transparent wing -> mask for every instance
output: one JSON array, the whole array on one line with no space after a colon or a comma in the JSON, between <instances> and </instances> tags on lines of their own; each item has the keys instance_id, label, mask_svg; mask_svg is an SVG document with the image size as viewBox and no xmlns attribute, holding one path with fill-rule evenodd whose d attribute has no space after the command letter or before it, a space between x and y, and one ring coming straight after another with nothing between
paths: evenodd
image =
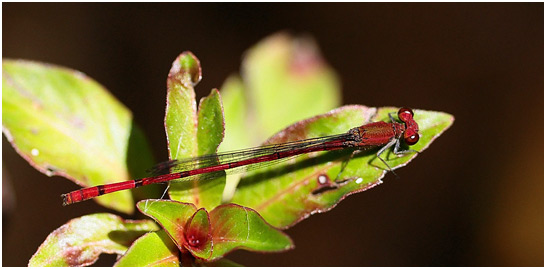
<instances>
[{"instance_id":1,"label":"transparent wing","mask_svg":"<svg viewBox=\"0 0 546 269\"><path fill-rule=\"evenodd\" d=\"M232 151L215 154L205 155L197 157L177 160L173 160L161 163L152 168L150 172L157 175L193 170L206 167L252 159L277 153L299 150L316 146L326 142L343 140L352 138L350 134L340 134L329 136L295 141L285 143L261 146L242 150ZM284 161L297 156L288 156L290 157L264 162L260 162L249 164L243 167L232 168L228 170L228 174L238 173L268 166Z\"/></svg>"}]
</instances>

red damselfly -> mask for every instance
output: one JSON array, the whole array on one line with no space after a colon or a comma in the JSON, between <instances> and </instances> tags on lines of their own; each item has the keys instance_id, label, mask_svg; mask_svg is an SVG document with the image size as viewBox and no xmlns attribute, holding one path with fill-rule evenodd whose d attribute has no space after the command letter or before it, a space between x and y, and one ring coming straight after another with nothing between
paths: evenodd
<instances>
[{"instance_id":1,"label":"red damselfly","mask_svg":"<svg viewBox=\"0 0 546 269\"><path fill-rule=\"evenodd\" d=\"M63 206L86 200L105 194L178 179L228 170L240 167L257 167L265 162L271 162L277 160L286 159L310 152L339 150L349 148L362 149L377 146L382 146L376 155L392 172L387 162L380 156L385 150L394 146L394 154L404 154L415 150L400 150L401 139L408 145L413 145L419 141L419 127L413 117L413 111L408 108L401 108L398 112L398 117L402 123L396 122L390 113L391 122L375 122L356 127L343 134L307 139L279 144L267 145L259 147L236 151L201 156L183 160L175 160L159 165L157 171L164 172L161 175L115 183L96 186L85 188L61 195L63 200Z\"/></svg>"}]
</instances>

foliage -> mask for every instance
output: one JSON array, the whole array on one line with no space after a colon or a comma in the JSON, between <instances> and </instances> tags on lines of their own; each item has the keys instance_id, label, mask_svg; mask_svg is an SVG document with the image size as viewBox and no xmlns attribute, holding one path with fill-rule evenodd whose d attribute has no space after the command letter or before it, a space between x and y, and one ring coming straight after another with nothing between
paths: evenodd
<instances>
[{"instance_id":1,"label":"foliage","mask_svg":"<svg viewBox=\"0 0 546 269\"><path fill-rule=\"evenodd\" d=\"M171 182L168 189L171 200L144 200L137 203L137 208L158 223L161 229L150 220L131 221L109 214L94 214L71 220L49 235L29 262L33 266L80 266L92 264L101 252L121 255L115 266L237 265L222 257L236 249L264 252L286 251L294 247L290 238L280 230L291 226L315 213L330 210L345 197L378 185L386 172L384 165L375 156L377 148L354 153L349 150L307 154L249 172L243 176L218 173L208 180L181 179ZM198 59L188 51L176 58L168 75L165 124L170 160L181 159L207 154L255 146L266 140L265 145L342 133L353 127L376 121L389 121L388 113L397 111L394 107L373 108L357 105L339 107L340 91L336 75L322 60L313 42L307 39L293 39L284 34L277 34L263 41L250 50L243 62L242 76L234 75L227 79L220 91L214 89L196 105L194 88L201 79L201 67ZM91 186L142 177L136 168L151 167L153 161L147 142L133 121L130 111L93 80L76 71L50 65L25 61L3 60L3 132L18 153L37 169L50 176L57 175L67 178L82 186ZM415 120L420 123L421 140L411 148L421 152L453 123L453 117L447 113L415 110ZM128 190L95 198L99 204L124 213L133 213L134 199ZM417 154L398 156L386 152L388 165L394 169L407 165Z\"/></svg>"}]
</instances>

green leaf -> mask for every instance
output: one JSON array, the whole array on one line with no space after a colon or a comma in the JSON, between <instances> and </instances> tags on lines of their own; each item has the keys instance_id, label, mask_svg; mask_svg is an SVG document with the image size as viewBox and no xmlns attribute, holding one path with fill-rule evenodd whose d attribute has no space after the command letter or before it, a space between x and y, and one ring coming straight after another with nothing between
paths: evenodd
<instances>
[{"instance_id":1,"label":"green leaf","mask_svg":"<svg viewBox=\"0 0 546 269\"><path fill-rule=\"evenodd\" d=\"M201 99L198 112L198 124L197 139L199 147L198 148L198 154L199 156L216 153L217 148L222 141L224 133L224 127L222 105L219 90L213 89L209 96Z\"/></svg>"},{"instance_id":2,"label":"green leaf","mask_svg":"<svg viewBox=\"0 0 546 269\"><path fill-rule=\"evenodd\" d=\"M29 261L29 266L84 266L92 264L96 261L101 253L118 254L124 253L135 239L148 232L159 229L153 221L147 220L136 221L126 220L112 214L103 213L89 215L73 219L54 231L49 235Z\"/></svg>"},{"instance_id":3,"label":"green leaf","mask_svg":"<svg viewBox=\"0 0 546 269\"><path fill-rule=\"evenodd\" d=\"M245 98L244 87L243 81L237 75L231 75L224 83L221 88L222 99L224 104L225 122L225 137L219 147L219 151L228 151L246 148L252 146L251 142L255 139L252 132L247 129L251 125L249 117L250 117L247 106L248 104Z\"/></svg>"},{"instance_id":4,"label":"green leaf","mask_svg":"<svg viewBox=\"0 0 546 269\"><path fill-rule=\"evenodd\" d=\"M184 247L187 249L196 257L204 259L209 259L212 254L213 241L211 239L211 228L209 218L207 211L203 208L201 208L190 218L186 224L184 232Z\"/></svg>"},{"instance_id":5,"label":"green leaf","mask_svg":"<svg viewBox=\"0 0 546 269\"><path fill-rule=\"evenodd\" d=\"M189 52L184 52L173 63L167 81L167 100L165 121L169 153L171 159L178 159L197 155L197 122L194 86L200 81L201 75L201 70L198 59Z\"/></svg>"},{"instance_id":6,"label":"green leaf","mask_svg":"<svg viewBox=\"0 0 546 269\"><path fill-rule=\"evenodd\" d=\"M221 90L225 110L226 132L225 139L218 150L222 152L252 147L258 145L279 130L300 120L326 112L340 105L341 99L341 87L337 76L332 68L323 59L314 41L308 37L295 38L285 33L278 33L263 40L250 49L243 59L242 68L242 80L236 75L230 76L224 83ZM232 197L238 182L240 175L227 175L227 182L224 193L224 201L229 201Z\"/></svg>"},{"instance_id":7,"label":"green leaf","mask_svg":"<svg viewBox=\"0 0 546 269\"><path fill-rule=\"evenodd\" d=\"M198 59L188 51L180 55L174 62L170 71L168 81L167 104L165 122L170 158L172 160L178 160L208 154L215 153L223 137L224 128L223 121L223 114L220 97L218 90L213 90L209 96L201 100L198 114L195 105L195 96L194 87L201 78L201 70ZM187 179L183 179L170 183L169 194L172 200L192 203L199 207L211 209L220 204L226 176L221 176L211 180L202 181Z\"/></svg>"},{"instance_id":8,"label":"green leaf","mask_svg":"<svg viewBox=\"0 0 546 269\"><path fill-rule=\"evenodd\" d=\"M414 120L418 123L420 138L418 143L410 147L411 149L416 150L422 153L426 149L430 146L430 144L453 124L455 118L451 115L443 112L430 111L417 109L414 109ZM386 160L390 167L394 169L402 167L418 156L418 154L413 153L397 157L394 153L390 150L382 156ZM388 114L397 112L399 108L393 107L383 107L377 109L377 114L372 119L372 121L381 121L390 122ZM383 174L387 173L386 168L380 159L372 158L371 166L379 167L383 169ZM389 157L390 159L385 158L385 156Z\"/></svg>"},{"instance_id":9,"label":"green leaf","mask_svg":"<svg viewBox=\"0 0 546 269\"><path fill-rule=\"evenodd\" d=\"M270 225L253 209L233 204L227 204L216 207L210 214L210 220L212 228L213 254L210 260L214 260L224 256L229 252L239 248L253 251L272 252L286 251L294 247L293 243L290 237Z\"/></svg>"},{"instance_id":10,"label":"green leaf","mask_svg":"<svg viewBox=\"0 0 546 269\"><path fill-rule=\"evenodd\" d=\"M293 248L293 243L289 237L269 224L252 209L232 204L218 206L209 213L203 208L197 210L193 204L184 203L167 200L148 200L139 202L137 206L143 213L153 218L162 226L182 252L189 250L194 256L207 261L213 261L221 258L230 251L240 248L249 250L266 252L287 250Z\"/></svg>"},{"instance_id":11,"label":"green leaf","mask_svg":"<svg viewBox=\"0 0 546 269\"><path fill-rule=\"evenodd\" d=\"M181 251L186 251L185 245L186 241L184 234L186 223L193 215L197 210L196 205L189 203L184 203L168 200L159 200L149 199L137 203L137 207L141 212L157 221L165 230L169 235L180 250Z\"/></svg>"},{"instance_id":12,"label":"green leaf","mask_svg":"<svg viewBox=\"0 0 546 269\"><path fill-rule=\"evenodd\" d=\"M208 214L204 208L197 210L194 204L189 203L185 203L169 200L146 200L138 203L137 206L142 213L151 217L157 221L162 226L172 239L181 252L185 252L189 250L195 257L206 259L211 256L212 242L210 238L210 223L208 219Z\"/></svg>"},{"instance_id":13,"label":"green leaf","mask_svg":"<svg viewBox=\"0 0 546 269\"><path fill-rule=\"evenodd\" d=\"M324 113L340 105L341 98L340 83L333 69L329 67L320 54L315 42L309 38L294 38L285 33L279 33L263 40L249 50L243 60L242 69L243 82L236 76L230 77L223 85L222 92L226 114L226 138L220 149L226 151L256 146L279 130L300 120L319 114Z\"/></svg>"},{"instance_id":14,"label":"green leaf","mask_svg":"<svg viewBox=\"0 0 546 269\"><path fill-rule=\"evenodd\" d=\"M38 170L49 176L57 175L65 177L84 187L128 180L140 172L145 167L150 167L153 163L149 147L142 133L134 124L131 112L98 83L79 72L61 67L25 61L4 60L2 74L2 106L3 132L19 154ZM129 191L123 191L97 198L97 202L107 207L130 214L134 209L133 200Z\"/></svg>"},{"instance_id":15,"label":"green leaf","mask_svg":"<svg viewBox=\"0 0 546 269\"><path fill-rule=\"evenodd\" d=\"M327 211L348 195L366 190L381 183L381 179L387 171L383 168L384 164L376 158L378 147L356 153L349 162L353 149L307 154L280 164L267 167L248 174L242 179L234 196L232 202L250 207L256 210L270 223L275 227L286 228L313 214ZM370 122L381 121L390 121L387 114L398 110L390 107L377 109L354 105L341 107L326 114L317 116L297 123L280 132L265 143L273 144L315 137L345 133L350 129ZM445 113L420 110L415 110L415 118L419 125L421 137L419 142L410 148L422 152L436 138L452 124L453 116ZM416 156L415 152L400 157L393 155L389 149L382 156L393 170L405 165Z\"/></svg>"},{"instance_id":16,"label":"green leaf","mask_svg":"<svg viewBox=\"0 0 546 269\"><path fill-rule=\"evenodd\" d=\"M277 34L266 39L250 49L243 63L243 77L246 78L245 83L254 108L259 130L267 137L281 129L297 121L325 112L338 106L341 98L339 82L334 72L324 61L320 55L316 44L309 38L300 38L294 39L285 34Z\"/></svg>"},{"instance_id":17,"label":"green leaf","mask_svg":"<svg viewBox=\"0 0 546 269\"><path fill-rule=\"evenodd\" d=\"M115 266L124 267L178 267L180 263L178 256L178 250L176 246L172 241L164 230L160 230L160 231L148 233L136 240L122 257L116 262Z\"/></svg>"}]
</instances>

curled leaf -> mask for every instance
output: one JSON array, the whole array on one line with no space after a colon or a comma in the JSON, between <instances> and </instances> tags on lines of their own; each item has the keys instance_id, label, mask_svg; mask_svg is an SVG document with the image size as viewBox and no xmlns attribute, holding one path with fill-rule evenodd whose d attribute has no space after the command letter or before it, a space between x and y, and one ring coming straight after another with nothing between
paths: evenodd
<instances>
[{"instance_id":1,"label":"curled leaf","mask_svg":"<svg viewBox=\"0 0 546 269\"><path fill-rule=\"evenodd\" d=\"M252 251L269 252L274 252L285 251L293 248L294 246L290 237L270 225L261 217L259 213L252 209L234 204L226 204L215 208L210 214L210 218L212 229L213 253L211 260L219 259L228 253L236 249L244 249Z\"/></svg>"},{"instance_id":2,"label":"curled leaf","mask_svg":"<svg viewBox=\"0 0 546 269\"><path fill-rule=\"evenodd\" d=\"M293 244L290 238L285 234L268 224L257 212L252 209L233 204L222 205L217 207L209 213L203 208L196 210L192 204L183 203L167 200L150 200L138 202L138 207L141 211L155 219L162 226L182 252L189 251L193 256L206 261L214 261L220 259L229 252L238 249L244 249L252 251L269 252L275 252L287 250L293 248Z\"/></svg>"},{"instance_id":3,"label":"curled leaf","mask_svg":"<svg viewBox=\"0 0 546 269\"><path fill-rule=\"evenodd\" d=\"M209 259L212 254L213 241L211 239L211 226L208 213L203 207L195 212L193 216L188 220L185 226L184 235L184 247L194 254L194 256L204 259Z\"/></svg>"},{"instance_id":4,"label":"curled leaf","mask_svg":"<svg viewBox=\"0 0 546 269\"><path fill-rule=\"evenodd\" d=\"M151 199L138 202L137 207L141 212L157 221L165 230L180 250L180 251L185 252L186 250L184 246L186 241L184 233L187 221L193 216L197 209L194 204L184 203L168 200L157 200Z\"/></svg>"}]
</instances>

